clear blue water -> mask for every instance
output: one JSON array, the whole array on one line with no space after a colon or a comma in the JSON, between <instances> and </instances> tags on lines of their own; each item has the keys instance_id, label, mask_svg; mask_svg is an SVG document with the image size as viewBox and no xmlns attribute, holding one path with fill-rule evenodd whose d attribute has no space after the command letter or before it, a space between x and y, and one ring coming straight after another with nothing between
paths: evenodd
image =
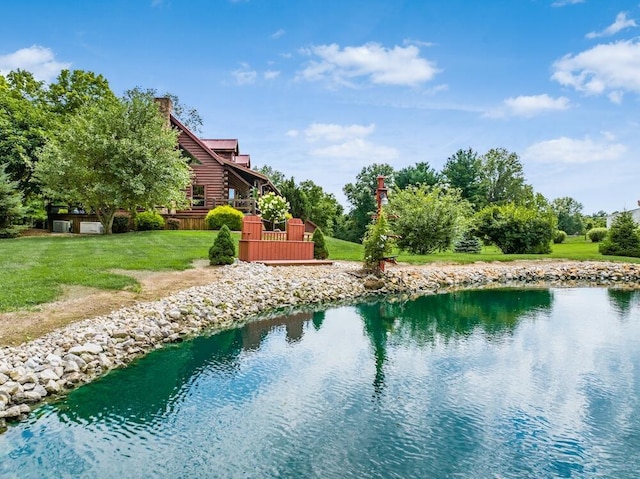
<instances>
[{"instance_id":1,"label":"clear blue water","mask_svg":"<svg viewBox=\"0 0 640 479\"><path fill-rule=\"evenodd\" d=\"M206 338L200 338L150 354L130 367L75 391L63 401L40 408L30 420L10 427L0 438L0 478L14 478L280 477L365 478L549 478L553 477L640 478L640 293L587 288L542 290L485 290L424 297L409 303L373 303L271 319Z\"/></svg>"}]
</instances>

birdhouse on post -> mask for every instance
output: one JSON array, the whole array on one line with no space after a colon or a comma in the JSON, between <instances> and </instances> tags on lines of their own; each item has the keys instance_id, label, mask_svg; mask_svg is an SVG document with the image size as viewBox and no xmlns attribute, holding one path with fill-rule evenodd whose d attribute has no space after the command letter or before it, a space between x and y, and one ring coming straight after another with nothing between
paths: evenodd
<instances>
[{"instance_id":1,"label":"birdhouse on post","mask_svg":"<svg viewBox=\"0 0 640 479\"><path fill-rule=\"evenodd\" d=\"M387 177L380 175L377 178L376 201L377 201L377 215L380 215L383 206L388 205L388 189L385 185L384 179Z\"/></svg>"}]
</instances>

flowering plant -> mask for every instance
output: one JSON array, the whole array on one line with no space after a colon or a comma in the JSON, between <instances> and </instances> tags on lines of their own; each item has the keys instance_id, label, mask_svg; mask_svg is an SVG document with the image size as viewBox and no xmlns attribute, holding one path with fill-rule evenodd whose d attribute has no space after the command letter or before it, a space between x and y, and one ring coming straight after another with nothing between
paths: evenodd
<instances>
[{"instance_id":1,"label":"flowering plant","mask_svg":"<svg viewBox=\"0 0 640 479\"><path fill-rule=\"evenodd\" d=\"M258 198L258 207L263 219L270 222L274 225L285 221L287 213L288 213L290 206L286 199L271 192L270 192Z\"/></svg>"}]
</instances>

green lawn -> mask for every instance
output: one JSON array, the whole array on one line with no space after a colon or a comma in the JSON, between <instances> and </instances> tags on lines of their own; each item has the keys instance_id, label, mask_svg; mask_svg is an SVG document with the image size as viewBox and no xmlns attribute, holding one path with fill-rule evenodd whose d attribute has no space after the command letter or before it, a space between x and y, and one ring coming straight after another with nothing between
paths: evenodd
<instances>
[{"instance_id":1,"label":"green lawn","mask_svg":"<svg viewBox=\"0 0 640 479\"><path fill-rule=\"evenodd\" d=\"M136 290L139 286L136 280L126 275L114 273L114 270L183 270L190 267L194 259L205 259L216 233L211 231L156 231L104 236L53 236L27 237L9 240L0 240L0 312L24 309L55 300L61 294L63 285L77 285L116 290L125 289ZM564 258L576 260L603 260L640 262L640 258L605 257L598 253L598 245L587 241L582 237L571 237L565 244L553 245L553 252L548 255L503 255L495 248L486 246L481 254L459 254L448 252L429 255L412 255L400 252L398 261L416 264L443 262L510 261L520 259ZM326 237L330 259L338 260L361 261L363 256L362 245ZM232 233L237 246L239 233Z\"/></svg>"}]
</instances>

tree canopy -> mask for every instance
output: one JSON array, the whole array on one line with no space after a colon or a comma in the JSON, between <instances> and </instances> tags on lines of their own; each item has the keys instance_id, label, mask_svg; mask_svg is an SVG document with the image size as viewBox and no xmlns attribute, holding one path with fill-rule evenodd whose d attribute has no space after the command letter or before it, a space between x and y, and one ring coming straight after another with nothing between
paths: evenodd
<instances>
[{"instance_id":1,"label":"tree canopy","mask_svg":"<svg viewBox=\"0 0 640 479\"><path fill-rule=\"evenodd\" d=\"M106 99L83 106L61 126L60 132L40 151L36 174L46 193L52 197L80 203L96 212L107 233L111 233L114 214L118 209L151 208L157 205L167 205L174 201L178 205L186 205L185 189L190 180L190 170L185 159L177 148L177 132L167 128L155 102L146 95L132 93L120 99Z\"/></svg>"},{"instance_id":2,"label":"tree canopy","mask_svg":"<svg viewBox=\"0 0 640 479\"><path fill-rule=\"evenodd\" d=\"M583 205L570 197L561 197L553 200L551 206L558 218L558 229L570 235L580 234L584 233L584 223L582 213Z\"/></svg>"},{"instance_id":3,"label":"tree canopy","mask_svg":"<svg viewBox=\"0 0 640 479\"><path fill-rule=\"evenodd\" d=\"M352 207L351 211L348 214L343 227L342 238L355 242L360 242L364 236L371 219L377 208L375 195L377 187L377 177L381 175L386 177L385 183L388 188L392 188L394 184L394 168L387 164L378 164L374 163L362 169L356 178L356 182L345 185L343 191Z\"/></svg>"},{"instance_id":4,"label":"tree canopy","mask_svg":"<svg viewBox=\"0 0 640 479\"><path fill-rule=\"evenodd\" d=\"M490 150L482 156L481 161L482 188L485 195L485 204L505 204L511 202L520 203L526 192L524 178L523 167L517 154L509 151L503 148L490 149Z\"/></svg>"}]
</instances>

